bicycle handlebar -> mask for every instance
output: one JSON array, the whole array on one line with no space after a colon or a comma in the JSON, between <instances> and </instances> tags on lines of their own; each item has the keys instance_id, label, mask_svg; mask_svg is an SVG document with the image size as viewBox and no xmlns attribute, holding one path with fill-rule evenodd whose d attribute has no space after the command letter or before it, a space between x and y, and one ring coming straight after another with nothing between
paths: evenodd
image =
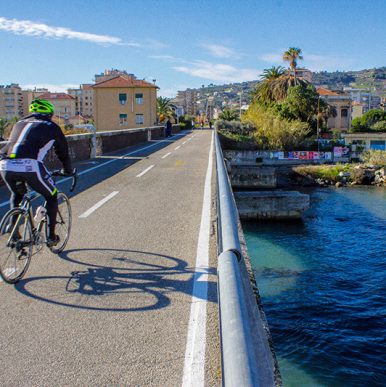
<instances>
[{"instance_id":1,"label":"bicycle handlebar","mask_svg":"<svg viewBox=\"0 0 386 387\"><path fill-rule=\"evenodd\" d=\"M51 175L53 176L72 177L72 184L70 190L70 192L73 192L76 186L78 178L77 171L76 167L75 169L74 167L73 174L69 175L65 173L64 173L60 170L56 170L52 171Z\"/></svg>"}]
</instances>

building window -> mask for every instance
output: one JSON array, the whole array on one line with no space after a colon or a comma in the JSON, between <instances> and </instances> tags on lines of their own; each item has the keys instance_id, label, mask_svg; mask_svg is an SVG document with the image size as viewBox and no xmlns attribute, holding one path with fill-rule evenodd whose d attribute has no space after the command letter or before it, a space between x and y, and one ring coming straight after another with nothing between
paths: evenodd
<instances>
[{"instance_id":1,"label":"building window","mask_svg":"<svg viewBox=\"0 0 386 387\"><path fill-rule=\"evenodd\" d=\"M127 124L127 114L119 114L119 117L120 125L124 125Z\"/></svg>"},{"instance_id":2,"label":"building window","mask_svg":"<svg viewBox=\"0 0 386 387\"><path fill-rule=\"evenodd\" d=\"M136 114L136 124L144 124L144 118L143 114Z\"/></svg>"},{"instance_id":3,"label":"building window","mask_svg":"<svg viewBox=\"0 0 386 387\"><path fill-rule=\"evenodd\" d=\"M121 105L124 105L127 101L127 94L125 93L120 93L119 96L119 101Z\"/></svg>"},{"instance_id":4,"label":"building window","mask_svg":"<svg viewBox=\"0 0 386 387\"><path fill-rule=\"evenodd\" d=\"M136 93L135 96L136 104L143 104L143 94L141 93Z\"/></svg>"},{"instance_id":5,"label":"building window","mask_svg":"<svg viewBox=\"0 0 386 387\"><path fill-rule=\"evenodd\" d=\"M348 109L342 109L341 112L341 116L343 117L347 117L348 115Z\"/></svg>"}]
</instances>

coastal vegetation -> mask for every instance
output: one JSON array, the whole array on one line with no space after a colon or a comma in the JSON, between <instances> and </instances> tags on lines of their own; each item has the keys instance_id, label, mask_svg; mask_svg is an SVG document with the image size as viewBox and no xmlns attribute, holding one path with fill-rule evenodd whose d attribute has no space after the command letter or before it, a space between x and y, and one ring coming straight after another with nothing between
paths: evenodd
<instances>
[{"instance_id":1,"label":"coastal vegetation","mask_svg":"<svg viewBox=\"0 0 386 387\"><path fill-rule=\"evenodd\" d=\"M372 109L365 113L363 116L355 118L352 122L351 129L350 127L350 132L386 132L386 111L379 109Z\"/></svg>"},{"instance_id":2,"label":"coastal vegetation","mask_svg":"<svg viewBox=\"0 0 386 387\"><path fill-rule=\"evenodd\" d=\"M249 144L254 143L257 149L272 150L288 150L301 147L303 143L316 135L317 127L321 128L325 127L329 117L336 115L335 110L324 101L320 99L315 87L307 81L296 77L298 61L303 59L302 52L299 48L292 47L283 53L283 60L289 63L288 70L281 66L265 69L261 77L261 81L251 94L252 100L247 111L242 115L241 120L242 124L255 128L245 133L242 126L235 126L231 133L233 139L238 135L240 140ZM223 122L219 122L217 127L225 136L229 136L230 132ZM230 112L222 117L223 121L229 121Z\"/></svg>"},{"instance_id":3,"label":"coastal vegetation","mask_svg":"<svg viewBox=\"0 0 386 387\"><path fill-rule=\"evenodd\" d=\"M348 184L352 185L359 184L372 184L384 186L386 185L386 151L378 150L365 151L361 156L362 160L362 164L348 164L322 165L305 165L293 167L293 171L298 175L308 179L308 181L312 180L321 185L329 185L334 184L343 185Z\"/></svg>"}]
</instances>

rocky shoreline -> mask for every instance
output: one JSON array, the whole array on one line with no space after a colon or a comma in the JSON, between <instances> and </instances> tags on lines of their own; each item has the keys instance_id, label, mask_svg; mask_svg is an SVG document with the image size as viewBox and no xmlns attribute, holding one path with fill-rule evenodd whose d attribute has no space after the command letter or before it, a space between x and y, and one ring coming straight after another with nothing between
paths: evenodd
<instances>
[{"instance_id":1,"label":"rocky shoreline","mask_svg":"<svg viewBox=\"0 0 386 387\"><path fill-rule=\"evenodd\" d=\"M312 172L308 173L298 173L295 169L291 175L292 182L297 186L318 186L323 187L335 185L337 187L342 187L362 185L371 185L381 187L386 187L386 168L381 168L374 166L356 165L348 172L341 172L335 177L330 179L326 178L316 177Z\"/></svg>"}]
</instances>

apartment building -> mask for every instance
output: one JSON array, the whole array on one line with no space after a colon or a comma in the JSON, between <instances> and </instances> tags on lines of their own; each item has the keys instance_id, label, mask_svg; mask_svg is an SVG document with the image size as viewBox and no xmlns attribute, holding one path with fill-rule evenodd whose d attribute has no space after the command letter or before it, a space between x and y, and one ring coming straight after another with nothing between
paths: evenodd
<instances>
[{"instance_id":1,"label":"apartment building","mask_svg":"<svg viewBox=\"0 0 386 387\"><path fill-rule=\"evenodd\" d=\"M94 91L92 88L93 84L81 84L78 89L68 89L68 94L75 98L75 107L76 113L83 117L88 118L92 118L94 115Z\"/></svg>"},{"instance_id":2,"label":"apartment building","mask_svg":"<svg viewBox=\"0 0 386 387\"><path fill-rule=\"evenodd\" d=\"M129 77L135 77L134 74L130 74L125 71L126 70L111 69L110 70L106 70L103 72L99 74L95 74L94 78L94 82L97 83L99 83L116 77L121 75Z\"/></svg>"},{"instance_id":3,"label":"apartment building","mask_svg":"<svg viewBox=\"0 0 386 387\"><path fill-rule=\"evenodd\" d=\"M8 85L0 85L0 117L10 119L23 116L23 95L22 90L18 84L12 84Z\"/></svg>"},{"instance_id":4,"label":"apartment building","mask_svg":"<svg viewBox=\"0 0 386 387\"><path fill-rule=\"evenodd\" d=\"M55 109L55 121L61 124L67 124L71 116L75 116L76 112L76 101L74 97L66 93L54 93L48 92L40 95L39 98L44 99L50 101L54 105Z\"/></svg>"},{"instance_id":5,"label":"apartment building","mask_svg":"<svg viewBox=\"0 0 386 387\"><path fill-rule=\"evenodd\" d=\"M23 116L25 116L29 115L29 107L31 103L34 99L40 98L41 95L49 92L48 89L44 88L36 88L33 90L22 90L23 98Z\"/></svg>"},{"instance_id":6,"label":"apartment building","mask_svg":"<svg viewBox=\"0 0 386 387\"><path fill-rule=\"evenodd\" d=\"M321 87L316 90L322 99L324 99L327 103L335 108L337 113L336 117L329 117L327 124L328 129L332 130L347 131L350 127L352 118L351 117L351 100L348 94L340 92L330 90Z\"/></svg>"},{"instance_id":7,"label":"apartment building","mask_svg":"<svg viewBox=\"0 0 386 387\"><path fill-rule=\"evenodd\" d=\"M142 80L138 80L134 75L122 74L93 85L94 95L94 118L96 127L98 131L118 130L121 129L152 126L156 124L156 110L157 86Z\"/></svg>"},{"instance_id":8,"label":"apartment building","mask_svg":"<svg viewBox=\"0 0 386 387\"><path fill-rule=\"evenodd\" d=\"M195 116L197 112L198 106L198 94L196 90L190 89L188 89L184 91L178 91L177 95L172 101L175 105L180 106L183 108L185 113L189 115Z\"/></svg>"},{"instance_id":9,"label":"apartment building","mask_svg":"<svg viewBox=\"0 0 386 387\"><path fill-rule=\"evenodd\" d=\"M372 109L379 109L381 102L381 97L377 95L372 93L369 89L357 89L349 87L343 87L343 91L349 95L352 101L354 101L363 106L363 110L362 114L363 114Z\"/></svg>"},{"instance_id":10,"label":"apartment building","mask_svg":"<svg viewBox=\"0 0 386 387\"><path fill-rule=\"evenodd\" d=\"M307 81L311 83L312 81L312 72L309 70L305 68L297 68L296 71L296 76L298 79L302 79Z\"/></svg>"}]
</instances>

